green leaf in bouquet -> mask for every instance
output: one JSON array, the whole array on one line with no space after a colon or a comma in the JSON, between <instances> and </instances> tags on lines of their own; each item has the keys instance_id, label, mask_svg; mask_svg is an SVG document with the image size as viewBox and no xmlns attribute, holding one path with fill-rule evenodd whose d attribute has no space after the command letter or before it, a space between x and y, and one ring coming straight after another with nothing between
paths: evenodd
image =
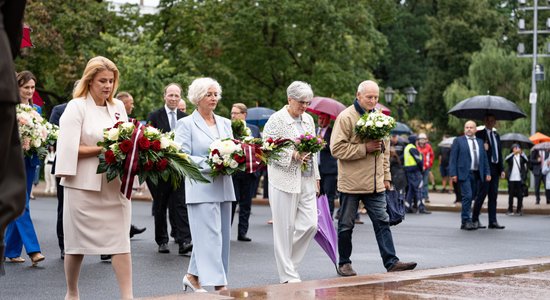
<instances>
[{"instance_id":1,"label":"green leaf in bouquet","mask_svg":"<svg viewBox=\"0 0 550 300\"><path fill-rule=\"evenodd\" d=\"M170 167L174 168L178 173L189 179L193 182L211 183L210 181L203 176L200 171L201 168L195 163L192 161L184 158L180 156L176 153L166 153L166 158L170 159Z\"/></svg>"},{"instance_id":2,"label":"green leaf in bouquet","mask_svg":"<svg viewBox=\"0 0 550 300\"><path fill-rule=\"evenodd\" d=\"M107 173L106 171L106 175L108 182L109 182L116 178L118 174L116 168L108 168Z\"/></svg>"}]
</instances>

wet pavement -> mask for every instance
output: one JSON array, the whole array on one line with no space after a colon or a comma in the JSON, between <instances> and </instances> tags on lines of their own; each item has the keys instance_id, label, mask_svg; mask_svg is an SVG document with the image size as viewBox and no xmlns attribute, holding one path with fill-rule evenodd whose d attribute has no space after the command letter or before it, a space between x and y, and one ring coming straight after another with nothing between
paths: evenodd
<instances>
[{"instance_id":1,"label":"wet pavement","mask_svg":"<svg viewBox=\"0 0 550 300\"><path fill-rule=\"evenodd\" d=\"M510 260L498 262L404 272L366 275L352 277L310 281L306 282L282 285L274 285L234 289L218 293L198 294L186 294L170 295L157 298L142 298L167 300L178 299L324 299L550 299L550 257L539 258Z\"/></svg>"}]
</instances>

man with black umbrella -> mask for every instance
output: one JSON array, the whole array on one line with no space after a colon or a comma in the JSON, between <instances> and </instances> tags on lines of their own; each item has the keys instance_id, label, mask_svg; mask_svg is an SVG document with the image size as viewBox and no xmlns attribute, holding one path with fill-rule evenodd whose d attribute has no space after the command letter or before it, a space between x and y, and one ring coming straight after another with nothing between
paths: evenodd
<instances>
[{"instance_id":1,"label":"man with black umbrella","mask_svg":"<svg viewBox=\"0 0 550 300\"><path fill-rule=\"evenodd\" d=\"M503 229L506 227L500 225L497 221L496 214L499 179L505 177L503 166L502 148L499 134L495 131L494 127L496 123L496 119L494 115L487 114L484 120L485 129L476 132L476 137L480 139L484 142L484 147L489 163L491 180L487 182L482 180L475 199L472 220L475 227L480 228L487 228L479 222L479 217L485 197L488 195L488 209L489 229Z\"/></svg>"}]
</instances>

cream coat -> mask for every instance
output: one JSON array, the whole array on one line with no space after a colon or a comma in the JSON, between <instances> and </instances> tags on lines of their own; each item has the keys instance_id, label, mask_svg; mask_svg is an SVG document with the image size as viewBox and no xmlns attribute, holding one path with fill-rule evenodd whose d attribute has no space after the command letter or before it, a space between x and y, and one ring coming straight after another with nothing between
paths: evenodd
<instances>
[{"instance_id":1,"label":"cream coat","mask_svg":"<svg viewBox=\"0 0 550 300\"><path fill-rule=\"evenodd\" d=\"M290 147L282 151L279 160L275 161L268 165L269 183L279 190L289 193L301 193L301 162L292 159L292 155L294 148ZM294 120L287 110L288 106L285 106L270 117L264 128L263 134L263 138L266 139L270 137L274 139L281 138L296 139L300 134L294 125ZM309 114L305 113L302 116L302 126L307 133L315 134L315 127L313 119ZM314 163L314 171L313 175L316 180L321 180L317 163ZM318 153L314 153L312 159L315 162L317 161Z\"/></svg>"},{"instance_id":2,"label":"cream coat","mask_svg":"<svg viewBox=\"0 0 550 300\"><path fill-rule=\"evenodd\" d=\"M365 144L354 132L355 124L359 120L360 116L353 105L340 113L335 122L332 134L330 147L333 156L338 159L338 191L353 194L363 194L377 192L382 192L385 190L384 181L391 181L389 158L390 146L389 139L384 139L385 152L378 155L371 154L367 154Z\"/></svg>"},{"instance_id":3,"label":"cream coat","mask_svg":"<svg viewBox=\"0 0 550 300\"><path fill-rule=\"evenodd\" d=\"M98 112L95 102L89 93L86 98L75 98L69 102L60 120L60 129L57 147L56 176L62 176L61 185L72 188L77 189L93 191L100 191L101 187L103 174L97 174L97 169L99 162L98 157L78 158L78 153L79 145L95 146L100 139L94 125L94 117ZM119 121L127 121L128 119L123 103L117 99L113 99L112 103L107 102L107 109L114 124Z\"/></svg>"}]
</instances>

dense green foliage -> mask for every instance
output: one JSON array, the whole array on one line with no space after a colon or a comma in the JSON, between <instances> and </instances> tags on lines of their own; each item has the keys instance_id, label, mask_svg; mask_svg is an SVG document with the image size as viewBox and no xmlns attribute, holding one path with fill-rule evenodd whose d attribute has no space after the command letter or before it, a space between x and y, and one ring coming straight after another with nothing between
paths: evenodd
<instances>
[{"instance_id":1,"label":"dense green foliage","mask_svg":"<svg viewBox=\"0 0 550 300\"><path fill-rule=\"evenodd\" d=\"M227 116L232 103L242 102L250 106L265 106L277 109L286 103L285 89L294 79L310 82L316 95L335 98L346 104L352 103L358 83L367 79L377 79L382 89L389 86L401 91L413 85L418 92L416 103L408 108L402 91L389 106L401 121L417 120L422 123L433 123L436 135L461 133L463 121L445 114L451 106L469 96L488 93L503 96L515 102L530 116L529 103L531 60L517 58L515 49L518 42L531 43L530 37L517 35L517 17L523 15L531 25L529 13L519 11L516 2L511 0L385 0L342 0L336 1L272 0L203 0L161 0L158 15L140 15L138 7L130 5L115 13L105 1L28 0L25 22L33 28L32 37L35 47L25 49L17 62L17 70L29 69L37 75L39 91L47 98L46 112L54 105L69 100L74 81L79 78L87 60L96 55L104 55L113 60L121 71L120 89L134 94L136 118L145 118L149 112L162 104L162 87L171 82L178 82L185 88L195 77L208 76L218 79L224 89L217 113ZM538 130L550 134L550 123L540 121L550 114L550 85L539 81ZM502 132L515 131L528 134L530 121L525 119L498 125ZM540 35L541 47L545 37ZM545 15L541 13L541 26ZM395 112L400 106L401 114Z\"/></svg>"}]
</instances>

